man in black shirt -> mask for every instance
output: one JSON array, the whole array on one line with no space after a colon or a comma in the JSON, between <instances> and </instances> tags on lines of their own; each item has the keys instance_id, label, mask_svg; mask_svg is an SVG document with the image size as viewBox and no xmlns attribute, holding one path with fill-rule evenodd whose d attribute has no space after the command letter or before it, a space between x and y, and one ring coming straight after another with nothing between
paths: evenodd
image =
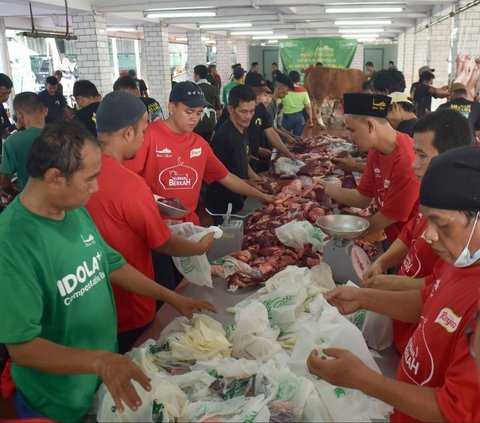
<instances>
[{"instance_id":1,"label":"man in black shirt","mask_svg":"<svg viewBox=\"0 0 480 423\"><path fill-rule=\"evenodd\" d=\"M464 84L460 82L456 82L451 85L450 92L450 101L439 106L439 109L448 108L458 111L467 118L472 129L473 134L476 138L480 138L480 104L474 102L467 99L467 90Z\"/></svg>"},{"instance_id":2,"label":"man in black shirt","mask_svg":"<svg viewBox=\"0 0 480 423\"><path fill-rule=\"evenodd\" d=\"M63 72L60 70L56 70L54 73L54 75L58 82L57 87L57 92L61 95L63 96L63 86L61 83L61 81L63 77Z\"/></svg>"},{"instance_id":3,"label":"man in black shirt","mask_svg":"<svg viewBox=\"0 0 480 423\"><path fill-rule=\"evenodd\" d=\"M431 111L431 107L432 97L437 98L446 98L449 94L448 87L445 86L440 88L433 87L433 80L435 76L432 72L427 70L421 73L418 83L412 85L411 95L410 95L414 102L415 106L415 111L418 118L420 118Z\"/></svg>"},{"instance_id":4,"label":"man in black shirt","mask_svg":"<svg viewBox=\"0 0 480 423\"><path fill-rule=\"evenodd\" d=\"M77 120L83 123L88 130L96 137L97 136L96 121L96 113L101 100L101 97L95 85L91 81L85 80L79 80L74 83L73 92L77 105L81 108L74 113L74 120Z\"/></svg>"},{"instance_id":5,"label":"man in black shirt","mask_svg":"<svg viewBox=\"0 0 480 423\"><path fill-rule=\"evenodd\" d=\"M3 105L3 103L7 102L12 90L13 84L11 80L6 74L0 73L0 139L8 137L9 133L7 129L10 125L10 121L8 116Z\"/></svg>"},{"instance_id":6,"label":"man in black shirt","mask_svg":"<svg viewBox=\"0 0 480 423\"><path fill-rule=\"evenodd\" d=\"M58 91L58 81L55 76L51 76L46 78L45 89L39 93L39 95L43 103L48 109L48 114L45 120L47 124L66 117L67 104L65 98Z\"/></svg>"},{"instance_id":7,"label":"man in black shirt","mask_svg":"<svg viewBox=\"0 0 480 423\"><path fill-rule=\"evenodd\" d=\"M253 62L249 71L246 75L244 81L245 85L249 85L252 86L252 82L258 78L258 77L263 78L259 73L259 66L258 62Z\"/></svg>"},{"instance_id":8,"label":"man in black shirt","mask_svg":"<svg viewBox=\"0 0 480 423\"><path fill-rule=\"evenodd\" d=\"M257 176L250 167L248 163L249 147L247 131L255 111L255 105L256 95L252 88L244 85L238 85L231 90L229 96L229 102L226 108L229 114L229 118L216 130L211 141L212 149L217 157L230 172L242 179L250 181L254 186ZM214 182L206 188L206 202L208 210L217 214L225 214L229 203L232 203L232 211L237 212L242 209L245 197L229 190L219 183ZM221 223L222 218L216 218L215 223Z\"/></svg>"},{"instance_id":9,"label":"man in black shirt","mask_svg":"<svg viewBox=\"0 0 480 423\"><path fill-rule=\"evenodd\" d=\"M144 80L142 79L138 79L136 72L133 68L128 71L128 76L129 76L134 80L138 90L139 90L140 96L142 98L148 98L148 89L146 84Z\"/></svg>"},{"instance_id":10,"label":"man in black shirt","mask_svg":"<svg viewBox=\"0 0 480 423\"><path fill-rule=\"evenodd\" d=\"M265 79L259 74L257 74L259 78L254 78L252 89L256 92L256 102L255 113L248 128L248 136L250 149L251 167L257 172L268 170L270 161L271 149L276 148L282 155L295 160L295 156L287 148L275 130L272 119L265 106L262 102L263 96L267 93L271 93L271 90L267 87ZM215 128L216 131L228 118L228 111L224 108Z\"/></svg>"},{"instance_id":11,"label":"man in black shirt","mask_svg":"<svg viewBox=\"0 0 480 423\"><path fill-rule=\"evenodd\" d=\"M389 122L393 128L400 132L408 134L412 139L414 134L413 127L418 120L414 112L414 105L408 95L402 92L394 92L389 95L392 99L387 117Z\"/></svg>"},{"instance_id":12,"label":"man in black shirt","mask_svg":"<svg viewBox=\"0 0 480 423\"><path fill-rule=\"evenodd\" d=\"M164 114L160 104L155 99L148 97L141 97L140 92L137 85L135 81L130 75L125 75L118 78L115 82L113 86L113 90L115 91L119 90L123 91L128 92L133 95L140 98L147 108L149 122L155 121L159 119L165 120Z\"/></svg>"},{"instance_id":13,"label":"man in black shirt","mask_svg":"<svg viewBox=\"0 0 480 423\"><path fill-rule=\"evenodd\" d=\"M208 142L210 142L217 120L217 114L221 109L221 105L218 88L207 80L208 70L205 65L198 65L194 67L194 81L200 88L202 90L209 105L204 107L201 118L194 130L194 132L200 135Z\"/></svg>"}]
</instances>

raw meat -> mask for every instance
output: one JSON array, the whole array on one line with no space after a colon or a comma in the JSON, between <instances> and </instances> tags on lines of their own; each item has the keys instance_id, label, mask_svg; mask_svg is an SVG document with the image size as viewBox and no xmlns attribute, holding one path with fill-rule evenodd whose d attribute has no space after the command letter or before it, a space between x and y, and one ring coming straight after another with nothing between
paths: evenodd
<instances>
[{"instance_id":1,"label":"raw meat","mask_svg":"<svg viewBox=\"0 0 480 423\"><path fill-rule=\"evenodd\" d=\"M176 198L162 198L158 201L165 205L176 208L180 210L184 210L187 211L188 209L181 203L180 199Z\"/></svg>"}]
</instances>

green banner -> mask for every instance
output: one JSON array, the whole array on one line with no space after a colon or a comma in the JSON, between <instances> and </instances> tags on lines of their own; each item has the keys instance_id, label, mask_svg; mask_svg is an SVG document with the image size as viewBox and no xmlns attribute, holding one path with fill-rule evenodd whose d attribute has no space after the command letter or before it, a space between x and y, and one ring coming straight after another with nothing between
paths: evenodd
<instances>
[{"instance_id":1,"label":"green banner","mask_svg":"<svg viewBox=\"0 0 480 423\"><path fill-rule=\"evenodd\" d=\"M293 70L301 71L303 69L313 65L317 62L321 62L325 67L340 68L348 68L352 62L357 46L357 41L353 39L323 38L308 38L304 39L296 39L280 40L279 43L280 56L283 64L284 73L288 73Z\"/></svg>"}]
</instances>

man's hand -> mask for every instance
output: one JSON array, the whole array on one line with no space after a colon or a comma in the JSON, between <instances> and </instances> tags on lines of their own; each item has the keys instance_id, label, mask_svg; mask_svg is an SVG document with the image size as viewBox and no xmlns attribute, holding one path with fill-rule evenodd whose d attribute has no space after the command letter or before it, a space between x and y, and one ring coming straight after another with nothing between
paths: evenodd
<instances>
[{"instance_id":1,"label":"man's hand","mask_svg":"<svg viewBox=\"0 0 480 423\"><path fill-rule=\"evenodd\" d=\"M192 318L194 310L195 311L207 310L214 313L218 312L216 308L210 303L205 301L197 300L179 294L178 293L170 303L180 314L190 319Z\"/></svg>"},{"instance_id":2,"label":"man's hand","mask_svg":"<svg viewBox=\"0 0 480 423\"><path fill-rule=\"evenodd\" d=\"M360 170L360 163L351 156L349 154L348 156L343 158L335 157L332 158L331 161L336 164L339 168L345 172L349 172L358 171Z\"/></svg>"},{"instance_id":3,"label":"man's hand","mask_svg":"<svg viewBox=\"0 0 480 423\"><path fill-rule=\"evenodd\" d=\"M120 412L124 411L124 403L131 409L135 411L141 406L142 402L131 381L135 380L147 391L151 391L150 380L133 361L126 357L121 355L108 352L101 352L94 364L95 373L100 377L111 394L117 408Z\"/></svg>"},{"instance_id":4,"label":"man's hand","mask_svg":"<svg viewBox=\"0 0 480 423\"><path fill-rule=\"evenodd\" d=\"M261 193L263 194L262 197L257 198L264 204L271 204L275 202L275 197L272 195Z\"/></svg>"},{"instance_id":5,"label":"man's hand","mask_svg":"<svg viewBox=\"0 0 480 423\"><path fill-rule=\"evenodd\" d=\"M394 279L396 275L388 275L378 274L373 276L368 279L363 281L364 287L369 288L388 290L392 290L392 287L394 283Z\"/></svg>"},{"instance_id":6,"label":"man's hand","mask_svg":"<svg viewBox=\"0 0 480 423\"><path fill-rule=\"evenodd\" d=\"M325 294L325 299L333 306L337 307L341 314L350 314L362 308L362 305L360 296L362 290L356 287L348 286L342 286L334 289Z\"/></svg>"},{"instance_id":7,"label":"man's hand","mask_svg":"<svg viewBox=\"0 0 480 423\"><path fill-rule=\"evenodd\" d=\"M197 243L201 246L201 250L204 252L199 253L199 255L203 254L209 250L212 246L214 242L215 241L213 232L211 232L207 234Z\"/></svg>"},{"instance_id":8,"label":"man's hand","mask_svg":"<svg viewBox=\"0 0 480 423\"><path fill-rule=\"evenodd\" d=\"M383 272L382 268L381 263L377 260L365 271L362 277L364 284L371 278L377 275L381 275Z\"/></svg>"},{"instance_id":9,"label":"man's hand","mask_svg":"<svg viewBox=\"0 0 480 423\"><path fill-rule=\"evenodd\" d=\"M272 151L269 149L263 147L259 147L258 151L260 156L268 158L270 158Z\"/></svg>"},{"instance_id":10,"label":"man's hand","mask_svg":"<svg viewBox=\"0 0 480 423\"><path fill-rule=\"evenodd\" d=\"M326 348L319 354L318 350L313 350L310 354L307 360L307 366L310 373L334 385L345 387L358 389L358 387L371 370L356 356L349 351L344 349L330 348ZM327 359L327 357L332 357L335 359Z\"/></svg>"},{"instance_id":11,"label":"man's hand","mask_svg":"<svg viewBox=\"0 0 480 423\"><path fill-rule=\"evenodd\" d=\"M313 127L314 125L313 121L310 117L310 119L308 119L307 124L308 127Z\"/></svg>"}]
</instances>

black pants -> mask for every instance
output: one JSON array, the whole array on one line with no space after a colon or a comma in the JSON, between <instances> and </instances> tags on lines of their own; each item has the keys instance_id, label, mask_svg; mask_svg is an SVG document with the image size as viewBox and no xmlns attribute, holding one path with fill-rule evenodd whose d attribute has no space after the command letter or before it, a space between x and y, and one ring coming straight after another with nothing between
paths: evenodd
<instances>
[{"instance_id":1,"label":"black pants","mask_svg":"<svg viewBox=\"0 0 480 423\"><path fill-rule=\"evenodd\" d=\"M121 355L131 350L133 345L144 331L148 325L125 332L117 333L118 347L118 351Z\"/></svg>"},{"instance_id":2,"label":"black pants","mask_svg":"<svg viewBox=\"0 0 480 423\"><path fill-rule=\"evenodd\" d=\"M177 269L171 257L152 250L152 256L154 268L155 281L161 285L171 290L175 290L176 288L183 278L183 276ZM157 300L157 311L163 304L163 302Z\"/></svg>"}]
</instances>

